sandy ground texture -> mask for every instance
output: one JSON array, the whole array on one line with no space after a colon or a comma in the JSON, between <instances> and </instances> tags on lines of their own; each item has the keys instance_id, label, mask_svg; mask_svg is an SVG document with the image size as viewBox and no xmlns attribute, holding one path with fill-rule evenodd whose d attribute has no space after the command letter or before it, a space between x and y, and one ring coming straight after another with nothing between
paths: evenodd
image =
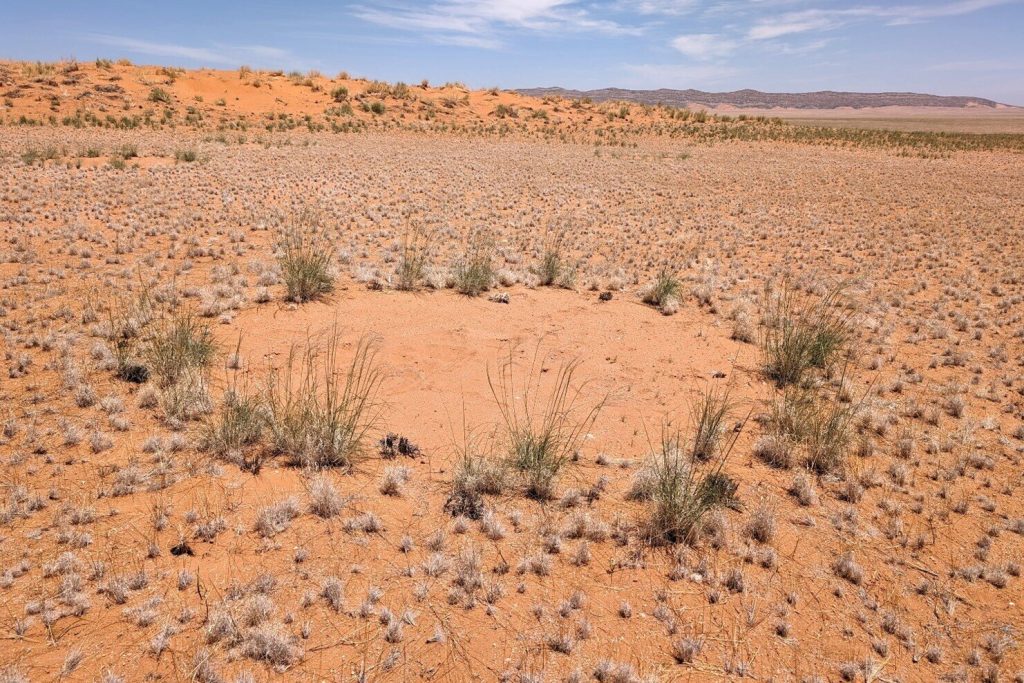
<instances>
[{"instance_id":1,"label":"sandy ground texture","mask_svg":"<svg viewBox=\"0 0 1024 683\"><path fill-rule=\"evenodd\" d=\"M1010 151L955 151L936 159L907 156L893 150L636 134L629 147L606 147L522 134L367 129L351 135L300 128L220 136L186 126L133 129L16 124L0 128L0 312L4 353L0 397L0 681L500 680L509 681L1021 681L1024 403L1022 156ZM770 350L783 331L818 334L798 377L781 377ZM317 288L298 295L296 273L314 273Z\"/></svg>"},{"instance_id":2,"label":"sandy ground texture","mask_svg":"<svg viewBox=\"0 0 1024 683\"><path fill-rule=\"evenodd\" d=\"M828 110L779 108L767 109L739 109L734 107L721 106L708 109L719 114L779 117L789 123L813 126L834 126L854 128L963 133L1024 133L1024 108L1008 106L994 107L904 107L900 106L855 108L842 107Z\"/></svg>"}]
</instances>

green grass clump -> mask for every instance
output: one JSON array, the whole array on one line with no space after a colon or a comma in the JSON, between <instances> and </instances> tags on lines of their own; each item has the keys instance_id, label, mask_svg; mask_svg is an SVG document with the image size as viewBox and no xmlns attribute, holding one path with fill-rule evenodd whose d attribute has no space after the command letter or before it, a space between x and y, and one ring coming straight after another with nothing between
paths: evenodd
<instances>
[{"instance_id":1,"label":"green grass clump","mask_svg":"<svg viewBox=\"0 0 1024 683\"><path fill-rule=\"evenodd\" d=\"M180 162L191 163L197 161L199 157L198 153L195 149L190 148L186 149L176 150L175 155L175 160Z\"/></svg>"},{"instance_id":2,"label":"green grass clump","mask_svg":"<svg viewBox=\"0 0 1024 683\"><path fill-rule=\"evenodd\" d=\"M854 338L852 315L842 294L843 288L838 286L816 300L806 300L800 297L787 282L778 292L767 292L766 297L768 310L766 324L760 342L766 375L780 387L804 383L811 369L829 369L840 356L849 350Z\"/></svg>"},{"instance_id":3,"label":"green grass clump","mask_svg":"<svg viewBox=\"0 0 1024 683\"><path fill-rule=\"evenodd\" d=\"M504 104L498 104L493 111L494 115L499 118L518 118L518 113L514 107Z\"/></svg>"},{"instance_id":4,"label":"green grass clump","mask_svg":"<svg viewBox=\"0 0 1024 683\"><path fill-rule=\"evenodd\" d=\"M25 165L32 165L50 160L54 160L60 158L62 151L55 146L51 145L41 149L31 148L22 153L21 158Z\"/></svg>"},{"instance_id":5,"label":"green grass clump","mask_svg":"<svg viewBox=\"0 0 1024 683\"><path fill-rule=\"evenodd\" d=\"M211 365L218 348L208 325L189 313L183 313L157 322L143 345L142 357L150 374L162 389L176 384L190 372L206 370Z\"/></svg>"},{"instance_id":6,"label":"green grass clump","mask_svg":"<svg viewBox=\"0 0 1024 683\"><path fill-rule=\"evenodd\" d=\"M565 256L562 246L562 234L560 233L552 239L547 240L540 260L535 268L540 286L550 286L571 289L575 286L576 268Z\"/></svg>"},{"instance_id":7,"label":"green grass clump","mask_svg":"<svg viewBox=\"0 0 1024 683\"><path fill-rule=\"evenodd\" d=\"M691 408L691 419L693 431L690 454L694 460L702 462L713 461L719 456L732 411L733 405L730 399L728 388L724 389L711 388L701 393Z\"/></svg>"},{"instance_id":8,"label":"green grass clump","mask_svg":"<svg viewBox=\"0 0 1024 683\"><path fill-rule=\"evenodd\" d=\"M286 300L301 303L316 300L334 290L334 276L331 271L333 250L319 221L311 211L305 211L291 221L279 237L280 254L278 258L286 288Z\"/></svg>"},{"instance_id":9,"label":"green grass clump","mask_svg":"<svg viewBox=\"0 0 1024 683\"><path fill-rule=\"evenodd\" d=\"M631 498L649 501L652 509L644 527L648 540L654 543L693 543L698 539L702 525L708 514L718 508L736 506L736 484L724 471L724 465L734 440L712 460L701 462L686 452L684 436L664 429L660 447L641 472L642 484L633 488Z\"/></svg>"},{"instance_id":10,"label":"green grass clump","mask_svg":"<svg viewBox=\"0 0 1024 683\"><path fill-rule=\"evenodd\" d=\"M481 440L473 438L467 434L464 439L464 445L460 450L453 477L449 494L444 506L445 511L454 516L460 516L479 520L483 515L485 510L484 495L500 495L505 489L507 478L507 468L502 460L491 456L484 448Z\"/></svg>"},{"instance_id":11,"label":"green grass clump","mask_svg":"<svg viewBox=\"0 0 1024 683\"><path fill-rule=\"evenodd\" d=\"M564 466L577 457L578 450L604 404L605 398L589 405L583 402L583 387L575 384L574 377L580 362L574 361L561 365L550 388L542 395L540 380L544 370L538 349L521 385L516 379L518 372L511 348L508 360L503 363L495 377L488 371L488 382L502 417L502 447L506 453L509 467L521 476L526 495L537 500L548 500L553 496L557 479Z\"/></svg>"},{"instance_id":12,"label":"green grass clump","mask_svg":"<svg viewBox=\"0 0 1024 683\"><path fill-rule=\"evenodd\" d=\"M415 290L423 279L429 262L429 255L430 239L421 226L413 226L408 229L404 236L396 273L397 279L397 289L405 291Z\"/></svg>"},{"instance_id":13,"label":"green grass clump","mask_svg":"<svg viewBox=\"0 0 1024 683\"><path fill-rule=\"evenodd\" d=\"M813 471L824 474L841 471L844 467L852 439L854 423L860 408L859 404L845 404L810 387L790 386L781 393L770 406L768 425L770 440L765 442L764 453L758 455L776 467L789 467L796 458Z\"/></svg>"},{"instance_id":14,"label":"green grass clump","mask_svg":"<svg viewBox=\"0 0 1024 683\"><path fill-rule=\"evenodd\" d=\"M165 90L158 87L153 87L148 96L148 100L155 103L171 104L172 100L171 95Z\"/></svg>"},{"instance_id":15,"label":"green grass clump","mask_svg":"<svg viewBox=\"0 0 1024 683\"><path fill-rule=\"evenodd\" d=\"M347 370L342 368L338 358L340 339L335 329L323 345L309 343L302 352L293 346L283 367L272 370L268 376L265 398L267 428L273 452L290 457L294 464L314 468L332 467L351 468L364 452L366 436L378 417L377 396L383 375L377 367L375 345L368 339L360 340Z\"/></svg>"},{"instance_id":16,"label":"green grass clump","mask_svg":"<svg viewBox=\"0 0 1024 683\"><path fill-rule=\"evenodd\" d=\"M239 463L246 470L257 474L262 464L262 451L251 449L262 440L265 420L263 408L258 396L242 393L233 388L226 392L224 400L216 416L205 425L200 444L203 449L223 458Z\"/></svg>"},{"instance_id":17,"label":"green grass clump","mask_svg":"<svg viewBox=\"0 0 1024 683\"><path fill-rule=\"evenodd\" d=\"M475 297L490 289L493 283L494 275L492 263L494 247L493 240L481 233L474 233L469 239L465 253L456 263L454 269L455 289L459 292L468 296Z\"/></svg>"},{"instance_id":18,"label":"green grass clump","mask_svg":"<svg viewBox=\"0 0 1024 683\"><path fill-rule=\"evenodd\" d=\"M643 295L643 302L656 307L661 307L673 302L678 302L680 298L681 284L674 272L664 267L658 274L654 282Z\"/></svg>"}]
</instances>

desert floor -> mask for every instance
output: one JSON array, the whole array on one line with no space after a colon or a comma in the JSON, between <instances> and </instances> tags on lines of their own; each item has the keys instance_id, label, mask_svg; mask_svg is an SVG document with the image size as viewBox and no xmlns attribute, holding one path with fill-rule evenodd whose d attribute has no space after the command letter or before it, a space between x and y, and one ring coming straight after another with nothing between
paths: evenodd
<instances>
[{"instance_id":1,"label":"desert floor","mask_svg":"<svg viewBox=\"0 0 1024 683\"><path fill-rule=\"evenodd\" d=\"M834 126L854 128L965 133L1024 133L1024 110L1018 107L987 108L909 107L839 108L830 110L796 109L779 108L759 110L719 107L712 110L719 113L732 114L764 115L781 118L789 123L816 126Z\"/></svg>"},{"instance_id":2,"label":"desert floor","mask_svg":"<svg viewBox=\"0 0 1024 683\"><path fill-rule=\"evenodd\" d=\"M188 130L116 130L4 126L0 130L0 311L5 365L0 388L0 681L498 680L517 681L840 681L1024 680L1022 589L1024 404L1024 164L1018 152L954 152L939 158L778 142L698 142L664 136L638 137L631 147L608 147L527 137L408 132L212 134ZM349 467L303 467L264 437L224 452L211 437L233 395L260 401L287 372L288 353L319 349L320 390L344 376L365 342L380 373ZM804 388L842 419L834 463L808 469L802 441L786 461L771 460L772 410L788 394L765 375L762 347L781 287L810 308L834 291L849 335L835 363L810 374ZM632 496L674 429L691 439L695 405L727 391L730 401L716 440L724 471L738 486L732 503L710 510L679 543L649 535L656 503ZM511 467L474 515L445 506L471 454L495 469L510 457L501 407L520 406L537 421L568 367L571 405L555 431L569 447L546 496L528 496L522 473ZM185 318L216 341L215 357L182 383L129 382L118 375L125 348L146 358L162 328ZM335 278L334 290L307 302L287 301L282 240L304 229ZM481 252L495 274L478 297L457 292L459 267ZM642 300L659 273L674 276L678 290L658 307ZM377 444L388 432L408 437L419 451L390 457ZM421 259L408 292L398 271L413 257ZM559 273L547 287L543 264L555 256Z\"/></svg>"}]
</instances>

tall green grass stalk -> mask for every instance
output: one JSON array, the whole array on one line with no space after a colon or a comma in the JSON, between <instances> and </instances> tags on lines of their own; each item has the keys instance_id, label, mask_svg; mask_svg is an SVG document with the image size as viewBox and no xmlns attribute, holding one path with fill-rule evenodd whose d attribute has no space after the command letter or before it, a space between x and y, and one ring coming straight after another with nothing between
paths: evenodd
<instances>
[{"instance_id":1,"label":"tall green grass stalk","mask_svg":"<svg viewBox=\"0 0 1024 683\"><path fill-rule=\"evenodd\" d=\"M761 349L766 373L779 387L804 383L811 369L829 369L850 347L854 339L852 315L843 294L844 286L835 287L817 300L802 299L786 281L777 292L766 291L767 315L761 341Z\"/></svg>"},{"instance_id":2,"label":"tall green grass stalk","mask_svg":"<svg viewBox=\"0 0 1024 683\"><path fill-rule=\"evenodd\" d=\"M578 386L574 380L580 362L575 360L561 365L554 377L553 385L544 393L540 384L543 361L538 348L521 384L517 379L519 371L513 359L513 351L510 347L508 360L503 363L494 377L488 370L488 382L502 418L503 438L510 468L521 475L526 495L539 500L546 500L552 497L558 475L566 464L574 459L584 438L596 420L607 398L591 403L584 402L582 393L585 385Z\"/></svg>"},{"instance_id":3,"label":"tall green grass stalk","mask_svg":"<svg viewBox=\"0 0 1024 683\"><path fill-rule=\"evenodd\" d=\"M279 236L278 245L280 252L278 259L286 288L286 300L301 303L316 300L334 290L334 276L332 272L332 247L321 222L314 212L307 209L292 219Z\"/></svg>"},{"instance_id":4,"label":"tall green grass stalk","mask_svg":"<svg viewBox=\"0 0 1024 683\"><path fill-rule=\"evenodd\" d=\"M330 467L351 468L364 453L367 434L375 424L379 415L377 397L383 376L376 362L376 343L367 337L360 340L347 370L340 367L339 356L340 338L335 327L325 344L308 343L301 351L293 345L283 367L271 370L268 377L265 398L268 430L274 452L290 457L295 464L315 468Z\"/></svg>"}]
</instances>

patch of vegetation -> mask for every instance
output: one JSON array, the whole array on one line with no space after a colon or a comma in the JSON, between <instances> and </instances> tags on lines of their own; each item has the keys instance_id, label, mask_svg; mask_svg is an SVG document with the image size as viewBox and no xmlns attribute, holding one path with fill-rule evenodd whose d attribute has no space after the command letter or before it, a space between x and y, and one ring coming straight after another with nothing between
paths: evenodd
<instances>
[{"instance_id":1,"label":"patch of vegetation","mask_svg":"<svg viewBox=\"0 0 1024 683\"><path fill-rule=\"evenodd\" d=\"M30 148L21 154L21 159L24 164L30 166L50 160L54 160L60 158L62 154L60 149L53 145L49 145L41 149L37 148Z\"/></svg>"},{"instance_id":2,"label":"patch of vegetation","mask_svg":"<svg viewBox=\"0 0 1024 683\"><path fill-rule=\"evenodd\" d=\"M571 290L575 285L576 269L564 255L562 243L562 233L558 234L547 239L540 261L536 268L539 284L543 286L556 286Z\"/></svg>"},{"instance_id":3,"label":"patch of vegetation","mask_svg":"<svg viewBox=\"0 0 1024 683\"><path fill-rule=\"evenodd\" d=\"M175 160L179 162L191 163L197 161L199 158L199 154L194 148L189 148L185 149L180 149L175 151Z\"/></svg>"},{"instance_id":4,"label":"patch of vegetation","mask_svg":"<svg viewBox=\"0 0 1024 683\"><path fill-rule=\"evenodd\" d=\"M423 279L429 262L430 254L430 237L420 225L414 225L407 229L403 238L402 248L399 257L397 269L397 289L405 291L415 290Z\"/></svg>"},{"instance_id":5,"label":"patch of vegetation","mask_svg":"<svg viewBox=\"0 0 1024 683\"><path fill-rule=\"evenodd\" d=\"M185 313L158 320L150 330L143 347L142 357L151 375L162 388L176 384L191 371L203 371L210 367L217 351L217 347L210 329L208 325L190 313Z\"/></svg>"},{"instance_id":6,"label":"patch of vegetation","mask_svg":"<svg viewBox=\"0 0 1024 683\"><path fill-rule=\"evenodd\" d=\"M770 405L768 423L769 436L759 441L755 448L755 454L767 463L777 467L789 467L797 459L814 472L830 473L842 470L851 444L854 422L859 411L859 404L845 404L831 397L821 395L811 387L789 386Z\"/></svg>"},{"instance_id":7,"label":"patch of vegetation","mask_svg":"<svg viewBox=\"0 0 1024 683\"><path fill-rule=\"evenodd\" d=\"M714 461L719 457L723 445L723 441L733 409L728 387L722 389L713 387L700 393L696 401L691 405L691 418L693 433L690 455L692 459L702 462Z\"/></svg>"},{"instance_id":8,"label":"patch of vegetation","mask_svg":"<svg viewBox=\"0 0 1024 683\"><path fill-rule=\"evenodd\" d=\"M506 454L509 467L520 475L526 495L539 500L549 500L554 494L556 481L563 467L578 456L578 450L605 403L605 397L593 403L584 403L583 394L586 384L578 385L574 380L580 362L571 361L560 366L549 389L542 391L541 378L546 373L539 347L522 378L513 357L514 349L510 348L508 358L493 376L488 370L488 383L502 418L502 448Z\"/></svg>"},{"instance_id":9,"label":"patch of vegetation","mask_svg":"<svg viewBox=\"0 0 1024 683\"><path fill-rule=\"evenodd\" d=\"M153 87L150 92L147 99L153 103L171 104L172 100L170 93L159 87Z\"/></svg>"},{"instance_id":10,"label":"patch of vegetation","mask_svg":"<svg viewBox=\"0 0 1024 683\"><path fill-rule=\"evenodd\" d=\"M776 291L766 290L766 320L760 343L766 375L780 386L803 383L812 369L828 369L848 349L854 337L851 312L841 286L832 289L818 299L803 299L787 281Z\"/></svg>"},{"instance_id":11,"label":"patch of vegetation","mask_svg":"<svg viewBox=\"0 0 1024 683\"><path fill-rule=\"evenodd\" d=\"M491 288L494 278L494 273L492 264L494 247L493 240L487 235L479 231L470 235L464 255L457 261L454 268L455 286L457 291L468 296L475 297Z\"/></svg>"},{"instance_id":12,"label":"patch of vegetation","mask_svg":"<svg viewBox=\"0 0 1024 683\"><path fill-rule=\"evenodd\" d=\"M444 506L445 511L455 517L465 517L471 519L480 519L484 514L486 509L484 495L500 495L505 489L508 473L505 462L491 454L486 440L469 433L464 426L463 443L458 449L459 458L456 463L450 491Z\"/></svg>"},{"instance_id":13,"label":"patch of vegetation","mask_svg":"<svg viewBox=\"0 0 1024 683\"><path fill-rule=\"evenodd\" d=\"M735 440L735 436L712 460L701 461L688 454L683 435L664 428L660 446L647 463L631 493L631 498L649 501L653 506L645 527L645 533L649 541L655 543L694 543L698 538L707 515L718 508L737 506L735 495L737 485L724 471L724 466Z\"/></svg>"},{"instance_id":14,"label":"patch of vegetation","mask_svg":"<svg viewBox=\"0 0 1024 683\"><path fill-rule=\"evenodd\" d=\"M268 376L265 401L268 431L273 451L290 457L294 464L314 468L332 467L351 468L365 452L366 435L376 422L378 415L377 396L383 375L376 363L376 344L367 337L359 341L347 369L342 368L339 361L340 337L335 329L323 344L309 342L302 351L293 345L283 367L273 369Z\"/></svg>"},{"instance_id":15,"label":"patch of vegetation","mask_svg":"<svg viewBox=\"0 0 1024 683\"><path fill-rule=\"evenodd\" d=\"M314 211L307 209L291 219L288 225L279 236L278 242L279 254L278 260L286 287L286 300L301 303L316 300L334 290L334 276L332 272L332 248L320 219Z\"/></svg>"},{"instance_id":16,"label":"patch of vegetation","mask_svg":"<svg viewBox=\"0 0 1024 683\"><path fill-rule=\"evenodd\" d=\"M265 417L262 405L258 396L242 392L234 387L225 392L224 401L215 417L206 423L202 433L200 445L203 449L232 462L238 462L243 469L258 474L262 464L262 453L258 449L254 451L252 447L258 445L262 438L265 421Z\"/></svg>"},{"instance_id":17,"label":"patch of vegetation","mask_svg":"<svg viewBox=\"0 0 1024 683\"><path fill-rule=\"evenodd\" d=\"M677 304L680 299L681 284L674 271L663 267L659 272L655 280L644 293L642 298L645 303L664 310L668 307Z\"/></svg>"},{"instance_id":18,"label":"patch of vegetation","mask_svg":"<svg viewBox=\"0 0 1024 683\"><path fill-rule=\"evenodd\" d=\"M493 111L494 115L499 118L518 118L518 111L512 106L504 104L498 104Z\"/></svg>"}]
</instances>

